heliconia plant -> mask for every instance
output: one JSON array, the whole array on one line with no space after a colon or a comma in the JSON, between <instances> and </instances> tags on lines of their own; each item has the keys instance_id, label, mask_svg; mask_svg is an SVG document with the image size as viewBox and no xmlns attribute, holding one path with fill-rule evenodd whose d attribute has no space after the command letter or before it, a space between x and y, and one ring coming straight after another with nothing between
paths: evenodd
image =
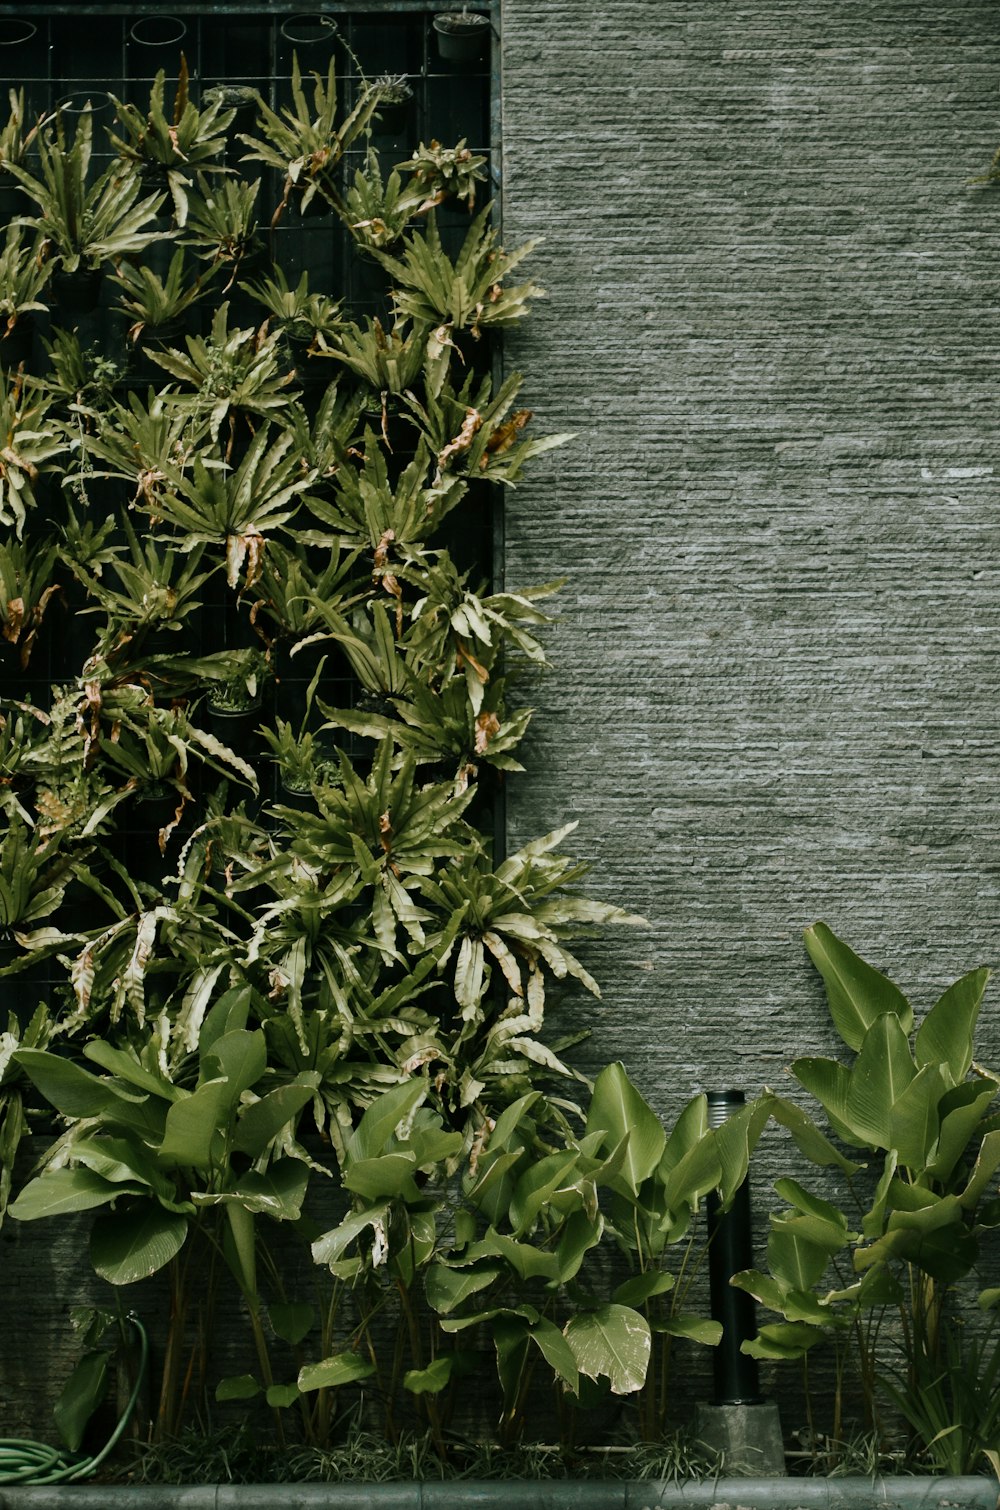
<instances>
[{"instance_id":1,"label":"heliconia plant","mask_svg":"<svg viewBox=\"0 0 1000 1510\"><path fill-rule=\"evenodd\" d=\"M844 1372L856 1367L868 1424L879 1429L886 1395L911 1421L932 1461L954 1472L971 1472L984 1449L995 1445L977 1420L934 1417L928 1404L943 1379L958 1380L964 1369L954 1318L957 1288L977 1272L984 1238L1000 1224L997 1173L1000 1168L1000 1123L995 1110L1000 1078L975 1059L974 1037L989 970L973 969L950 986L917 1025L911 1005L896 985L853 952L827 925L818 922L804 934L809 955L824 980L832 1022L853 1060L801 1057L790 1066L795 1079L821 1104L830 1131L848 1155L828 1144L802 1145L817 1164L834 1166L852 1196L849 1210L787 1175L775 1183L786 1208L771 1217L766 1270L742 1273L734 1281L784 1320L764 1324L747 1349L760 1359L805 1360L816 1345L829 1338L835 1347L836 1393L831 1436L841 1438ZM885 1361L886 1317L896 1317L900 1364ZM996 1305L998 1291L986 1288L979 1299L985 1310Z\"/></svg>"}]
</instances>

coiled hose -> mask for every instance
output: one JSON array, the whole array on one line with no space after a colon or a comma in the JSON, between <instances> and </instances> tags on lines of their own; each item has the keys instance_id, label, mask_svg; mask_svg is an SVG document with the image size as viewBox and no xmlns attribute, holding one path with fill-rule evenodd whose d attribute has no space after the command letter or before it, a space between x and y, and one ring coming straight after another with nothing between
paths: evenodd
<instances>
[{"instance_id":1,"label":"coiled hose","mask_svg":"<svg viewBox=\"0 0 1000 1510\"><path fill-rule=\"evenodd\" d=\"M137 1331L140 1341L140 1358L135 1383L125 1409L108 1441L99 1453L90 1457L81 1458L45 1444L25 1439L10 1438L0 1439L0 1486L18 1483L41 1485L83 1479L93 1474L117 1445L132 1415L145 1377L148 1359L148 1338L144 1326L134 1313L128 1313L126 1319Z\"/></svg>"}]
</instances>

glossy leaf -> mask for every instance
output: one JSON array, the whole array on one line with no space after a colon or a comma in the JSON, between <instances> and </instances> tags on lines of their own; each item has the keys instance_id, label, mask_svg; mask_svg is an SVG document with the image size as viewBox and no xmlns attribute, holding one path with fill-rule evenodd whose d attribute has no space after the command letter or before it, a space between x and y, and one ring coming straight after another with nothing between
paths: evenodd
<instances>
[{"instance_id":1,"label":"glossy leaf","mask_svg":"<svg viewBox=\"0 0 1000 1510\"><path fill-rule=\"evenodd\" d=\"M565 1336L571 1347L579 1371L591 1379L608 1378L612 1392L621 1395L635 1392L643 1386L650 1358L651 1340L649 1324L641 1314L629 1307L612 1303L591 1311L578 1313L565 1326Z\"/></svg>"},{"instance_id":2,"label":"glossy leaf","mask_svg":"<svg viewBox=\"0 0 1000 1510\"><path fill-rule=\"evenodd\" d=\"M327 1358L318 1363L304 1366L300 1371L297 1380L298 1390L305 1393L324 1388L337 1388L370 1377L375 1371L375 1364L357 1354L345 1351Z\"/></svg>"}]
</instances>

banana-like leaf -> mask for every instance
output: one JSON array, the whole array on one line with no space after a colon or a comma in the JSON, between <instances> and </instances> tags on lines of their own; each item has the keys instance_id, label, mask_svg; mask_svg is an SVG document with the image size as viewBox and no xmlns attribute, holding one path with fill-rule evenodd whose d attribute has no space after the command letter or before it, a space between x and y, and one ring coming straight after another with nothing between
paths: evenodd
<instances>
[{"instance_id":1,"label":"banana-like leaf","mask_svg":"<svg viewBox=\"0 0 1000 1510\"><path fill-rule=\"evenodd\" d=\"M850 1076L845 1111L845 1120L853 1136L877 1148L886 1149L892 1146L891 1110L915 1077L916 1073L906 1034L898 1016L890 1012L877 1017L866 1033Z\"/></svg>"},{"instance_id":2,"label":"banana-like leaf","mask_svg":"<svg viewBox=\"0 0 1000 1510\"><path fill-rule=\"evenodd\" d=\"M905 1034L909 1034L913 1025L912 1009L901 991L887 978L859 957L821 921L805 930L804 939L811 959L823 978L834 1025L849 1048L860 1050L865 1034L879 1016L888 1013L896 1015Z\"/></svg>"},{"instance_id":3,"label":"banana-like leaf","mask_svg":"<svg viewBox=\"0 0 1000 1510\"><path fill-rule=\"evenodd\" d=\"M659 1119L630 1080L621 1061L605 1066L595 1081L587 1116L586 1133L601 1132L602 1145L609 1153L627 1138L623 1160L616 1183L636 1196L641 1185L657 1167L666 1145L666 1136Z\"/></svg>"},{"instance_id":4,"label":"banana-like leaf","mask_svg":"<svg viewBox=\"0 0 1000 1510\"><path fill-rule=\"evenodd\" d=\"M958 1085L964 1080L972 1064L974 1034L983 996L990 974L989 970L981 968L967 973L947 989L925 1018L915 1037L914 1052L918 1066L935 1065L946 1067L953 1085Z\"/></svg>"}]
</instances>

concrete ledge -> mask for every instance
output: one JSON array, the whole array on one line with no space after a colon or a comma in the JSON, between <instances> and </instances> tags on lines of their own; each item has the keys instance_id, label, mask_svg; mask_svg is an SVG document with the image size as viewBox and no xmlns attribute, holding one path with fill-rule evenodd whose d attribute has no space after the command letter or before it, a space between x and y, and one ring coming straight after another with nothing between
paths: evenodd
<instances>
[{"instance_id":1,"label":"concrete ledge","mask_svg":"<svg viewBox=\"0 0 1000 1510\"><path fill-rule=\"evenodd\" d=\"M332 1484L195 1486L189 1487L83 1485L0 1488L0 1510L272 1510L279 1502L282 1510L451 1510L613 1510L821 1510L997 1510L1000 1497L996 1481L977 1477L874 1478L847 1477L827 1479L719 1479L711 1482L675 1484L661 1481L559 1480L525 1482L520 1480Z\"/></svg>"}]
</instances>

